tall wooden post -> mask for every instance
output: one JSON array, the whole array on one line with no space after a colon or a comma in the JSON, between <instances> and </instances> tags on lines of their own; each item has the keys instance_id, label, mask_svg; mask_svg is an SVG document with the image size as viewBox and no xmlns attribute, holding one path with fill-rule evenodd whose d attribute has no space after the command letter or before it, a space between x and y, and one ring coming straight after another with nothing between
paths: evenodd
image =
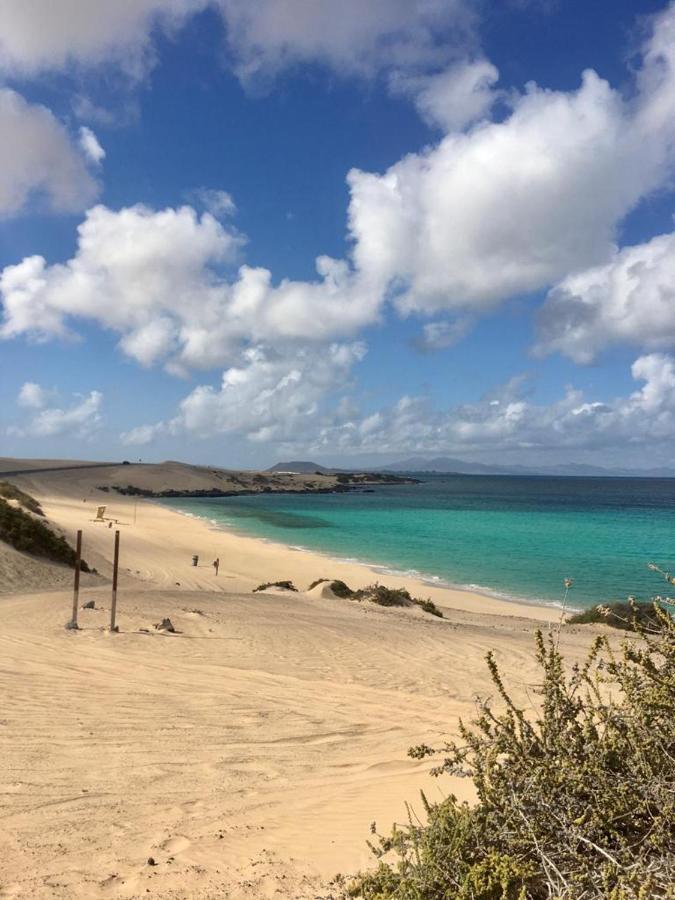
<instances>
[{"instance_id":1,"label":"tall wooden post","mask_svg":"<svg viewBox=\"0 0 675 900\"><path fill-rule=\"evenodd\" d=\"M78 630L77 618L78 616L79 592L81 560L82 538L82 530L77 530L76 553L74 577L72 616L70 621L66 627L72 630Z\"/></svg>"},{"instance_id":2,"label":"tall wooden post","mask_svg":"<svg viewBox=\"0 0 675 900\"><path fill-rule=\"evenodd\" d=\"M111 633L117 631L116 620L117 591L118 577L119 553L120 531L116 529L115 533L114 546L112 588L111 619L110 626Z\"/></svg>"}]
</instances>

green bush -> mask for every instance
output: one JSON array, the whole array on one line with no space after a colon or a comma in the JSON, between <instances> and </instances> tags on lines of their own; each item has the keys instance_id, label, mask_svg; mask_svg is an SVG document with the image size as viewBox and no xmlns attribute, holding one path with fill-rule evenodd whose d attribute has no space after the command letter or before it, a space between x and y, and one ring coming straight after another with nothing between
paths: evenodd
<instances>
[{"instance_id":1,"label":"green bush","mask_svg":"<svg viewBox=\"0 0 675 900\"><path fill-rule=\"evenodd\" d=\"M290 591L297 592L297 589L290 580L285 580L283 581L279 581L264 583L253 589L253 592L259 592L264 591L271 587L278 587Z\"/></svg>"},{"instance_id":2,"label":"green bush","mask_svg":"<svg viewBox=\"0 0 675 900\"><path fill-rule=\"evenodd\" d=\"M76 559L76 553L63 536L56 534L42 522L29 515L21 509L12 506L0 497L0 539L20 551L74 567ZM86 562L82 559L80 569L86 572L90 571Z\"/></svg>"},{"instance_id":3,"label":"green bush","mask_svg":"<svg viewBox=\"0 0 675 900\"><path fill-rule=\"evenodd\" d=\"M415 604L408 590L402 588L394 589L376 583L356 592L355 597L358 599L366 599L369 601L385 607L409 607Z\"/></svg>"},{"instance_id":4,"label":"green bush","mask_svg":"<svg viewBox=\"0 0 675 900\"><path fill-rule=\"evenodd\" d=\"M443 618L443 614L431 599L427 598L428 599L415 599L414 602L419 606L426 612L438 617Z\"/></svg>"},{"instance_id":5,"label":"green bush","mask_svg":"<svg viewBox=\"0 0 675 900\"><path fill-rule=\"evenodd\" d=\"M354 598L356 594L344 581L338 580L333 580L330 585L331 589L336 596L342 599L350 599Z\"/></svg>"},{"instance_id":6,"label":"green bush","mask_svg":"<svg viewBox=\"0 0 675 900\"><path fill-rule=\"evenodd\" d=\"M386 607L409 607L417 605L426 612L443 619L443 614L430 599L423 599L413 598L409 592L403 588L393 589L376 583L355 592L350 592L351 598L359 600L364 599ZM333 589L335 593L335 582L333 582Z\"/></svg>"},{"instance_id":7,"label":"green bush","mask_svg":"<svg viewBox=\"0 0 675 900\"><path fill-rule=\"evenodd\" d=\"M21 506L33 513L40 516L44 516L44 513L38 501L34 498L9 482L3 481L0 484L0 497L7 499L12 499L18 501Z\"/></svg>"},{"instance_id":8,"label":"green bush","mask_svg":"<svg viewBox=\"0 0 675 900\"><path fill-rule=\"evenodd\" d=\"M567 624L591 624L595 623L606 624L622 630L637 631L640 627L654 629L659 629L659 622L654 613L654 605L649 603L617 602L605 605L600 605L573 615L567 620Z\"/></svg>"},{"instance_id":9,"label":"green bush","mask_svg":"<svg viewBox=\"0 0 675 900\"><path fill-rule=\"evenodd\" d=\"M605 637L597 637L584 665L566 675L555 637L536 636L536 652L542 675L537 709L530 715L516 705L505 688L492 654L486 659L503 711L497 714L486 701L480 704L480 717L469 728L460 723L460 739L436 751L424 745L409 751L417 759L440 751L445 758L434 772L471 776L479 799L471 807L452 796L437 804L423 798L426 822L412 819L373 847L381 862L375 871L359 875L349 895L374 900L546 900L630 899L675 898L675 632L672 619L655 604L653 614L661 629L656 635L643 631L616 654Z\"/></svg>"}]
</instances>

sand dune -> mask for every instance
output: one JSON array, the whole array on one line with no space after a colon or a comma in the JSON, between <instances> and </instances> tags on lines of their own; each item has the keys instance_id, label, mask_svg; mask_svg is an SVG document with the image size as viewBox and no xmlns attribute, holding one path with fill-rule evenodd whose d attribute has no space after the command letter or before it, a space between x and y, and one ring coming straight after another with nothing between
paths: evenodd
<instances>
[{"instance_id":1,"label":"sand dune","mask_svg":"<svg viewBox=\"0 0 675 900\"><path fill-rule=\"evenodd\" d=\"M415 610L386 609L335 598L320 589L307 593L250 593L259 581L290 577L303 589L317 577L340 577L357 587L373 579L372 571L218 531L151 503L139 503L133 525L133 500L111 497L111 510L123 523L118 635L107 632L110 593L108 585L83 587L82 600L95 599L97 610L80 610L81 632L65 631L71 599L68 589L0 595L0 793L0 897L41 898L190 898L339 897L341 891L329 881L338 872L347 874L373 862L365 843L373 819L382 828L405 818L405 800L416 802L421 788L434 798L450 791L470 799L471 787L465 780L429 777L430 763L410 760L405 751L417 741L434 742L456 729L458 717L472 718L475 694L491 692L483 656L491 648L521 699L536 681L531 633L551 612L505 604L457 591L429 592L447 614L443 621ZM96 494L53 473L31 483L49 516L69 533L82 526L87 557L106 577L110 570L112 530L88 521ZM562 636L570 660L581 658L592 634L579 628ZM192 567L191 554L198 551L207 562L219 554L222 565L218 579L209 565ZM169 616L178 633L168 635L153 626Z\"/></svg>"}]
</instances>

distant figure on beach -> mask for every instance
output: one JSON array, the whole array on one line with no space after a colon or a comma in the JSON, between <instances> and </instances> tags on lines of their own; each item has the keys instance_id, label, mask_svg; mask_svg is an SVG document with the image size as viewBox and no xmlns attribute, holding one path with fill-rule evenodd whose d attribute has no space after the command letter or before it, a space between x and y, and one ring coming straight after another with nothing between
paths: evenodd
<instances>
[{"instance_id":1,"label":"distant figure on beach","mask_svg":"<svg viewBox=\"0 0 675 900\"><path fill-rule=\"evenodd\" d=\"M218 575L219 563L219 558L216 558L213 563L213 568L214 566L216 576Z\"/></svg>"}]
</instances>

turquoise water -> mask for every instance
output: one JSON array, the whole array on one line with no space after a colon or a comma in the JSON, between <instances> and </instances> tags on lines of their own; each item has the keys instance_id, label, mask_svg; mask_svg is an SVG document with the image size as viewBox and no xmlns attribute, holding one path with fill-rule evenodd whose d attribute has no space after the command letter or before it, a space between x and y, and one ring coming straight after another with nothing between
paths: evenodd
<instances>
[{"instance_id":1,"label":"turquoise water","mask_svg":"<svg viewBox=\"0 0 675 900\"><path fill-rule=\"evenodd\" d=\"M372 491L340 494L267 494L234 498L165 500L172 508L211 520L214 524L293 546L320 551L334 557L356 560L456 585L467 586L506 598L560 603L564 577L575 579L569 601L572 606L584 607L633 595L642 600L665 591L665 584L645 567L650 560L667 569L675 569L675 479L543 478L423 475L421 485L379 486ZM326 576L332 575L327 561Z\"/></svg>"}]
</instances>

